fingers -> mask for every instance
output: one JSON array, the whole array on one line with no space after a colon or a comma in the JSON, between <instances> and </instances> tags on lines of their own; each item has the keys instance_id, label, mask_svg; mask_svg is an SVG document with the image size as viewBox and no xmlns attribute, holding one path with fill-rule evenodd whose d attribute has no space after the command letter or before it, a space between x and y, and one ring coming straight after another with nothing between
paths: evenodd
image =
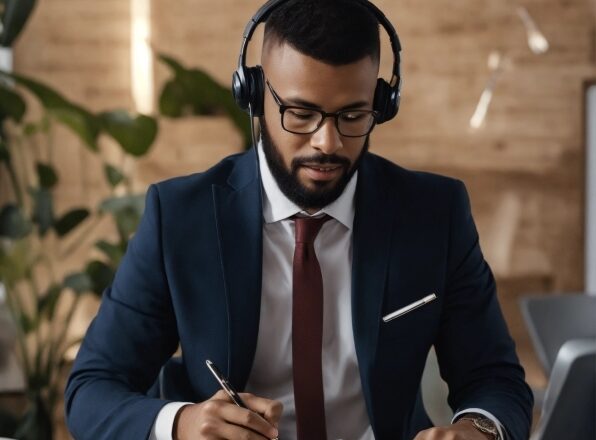
<instances>
[{"instance_id":1,"label":"fingers","mask_svg":"<svg viewBox=\"0 0 596 440\"><path fill-rule=\"evenodd\" d=\"M211 400L203 403L203 409L206 416L213 419L220 419L227 422L222 428L225 432L229 432L232 427L230 424L237 425L232 428L240 428L245 431L248 429L259 435L257 438L265 438L272 439L278 436L277 429L260 415L253 411L239 407L231 403L218 400ZM243 437L224 437L225 438L245 438Z\"/></svg>"},{"instance_id":2,"label":"fingers","mask_svg":"<svg viewBox=\"0 0 596 440\"><path fill-rule=\"evenodd\" d=\"M281 402L259 397L249 393L239 393L240 397L249 409L259 414L273 426L277 428L283 411L283 405ZM232 403L232 399L222 390L220 390L213 395L211 399L222 400Z\"/></svg>"},{"instance_id":3,"label":"fingers","mask_svg":"<svg viewBox=\"0 0 596 440\"><path fill-rule=\"evenodd\" d=\"M177 438L184 440L231 439L262 440L277 438L278 430L273 425L274 421L277 425L281 412L281 403L244 394L242 398L246 398L246 403L251 409L242 408L234 404L228 396L223 391L215 394L208 400L198 404L188 405L181 409L176 427ZM256 412L261 411L267 414L269 421Z\"/></svg>"},{"instance_id":4,"label":"fingers","mask_svg":"<svg viewBox=\"0 0 596 440\"><path fill-rule=\"evenodd\" d=\"M217 432L212 438L217 439L242 440L270 440L274 437L266 437L259 434L255 432L251 431L239 426L229 424L225 424L220 426L220 428Z\"/></svg>"},{"instance_id":5,"label":"fingers","mask_svg":"<svg viewBox=\"0 0 596 440\"><path fill-rule=\"evenodd\" d=\"M242 399L250 409L261 415L272 425L277 428L283 411L283 406L281 402L263 398L247 393L239 393Z\"/></svg>"}]
</instances>

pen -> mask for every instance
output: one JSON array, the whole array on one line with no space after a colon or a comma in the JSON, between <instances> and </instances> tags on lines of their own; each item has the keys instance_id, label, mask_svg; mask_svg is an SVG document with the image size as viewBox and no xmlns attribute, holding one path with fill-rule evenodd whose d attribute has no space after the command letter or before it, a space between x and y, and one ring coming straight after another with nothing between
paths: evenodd
<instances>
[{"instance_id":1,"label":"pen","mask_svg":"<svg viewBox=\"0 0 596 440\"><path fill-rule=\"evenodd\" d=\"M385 323L391 320L401 316L434 300L438 297L433 293L425 297L406 306L399 309L398 310L387 315L382 318Z\"/></svg>"},{"instance_id":2,"label":"pen","mask_svg":"<svg viewBox=\"0 0 596 440\"><path fill-rule=\"evenodd\" d=\"M228 395L237 406L247 409L249 409L240 397L238 393L234 389L229 382L225 377L219 370L211 360L206 360L206 364L209 369L219 383L221 387Z\"/></svg>"},{"instance_id":3,"label":"pen","mask_svg":"<svg viewBox=\"0 0 596 440\"><path fill-rule=\"evenodd\" d=\"M221 387L228 395L237 406L247 409L252 411L244 402L239 395L231 385L227 379L219 370L212 361L206 359L206 364L208 368L219 383ZM272 440L279 440L276 438Z\"/></svg>"}]
</instances>

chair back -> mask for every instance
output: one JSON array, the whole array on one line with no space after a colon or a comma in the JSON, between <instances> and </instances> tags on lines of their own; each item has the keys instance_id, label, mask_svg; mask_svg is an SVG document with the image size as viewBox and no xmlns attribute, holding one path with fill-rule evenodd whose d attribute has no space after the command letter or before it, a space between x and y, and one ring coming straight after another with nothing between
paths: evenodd
<instances>
[{"instance_id":1,"label":"chair back","mask_svg":"<svg viewBox=\"0 0 596 440\"><path fill-rule=\"evenodd\" d=\"M531 440L583 440L596 439L596 338L571 340L564 343L559 352L554 365L546 393L541 417Z\"/></svg>"},{"instance_id":2,"label":"chair back","mask_svg":"<svg viewBox=\"0 0 596 440\"><path fill-rule=\"evenodd\" d=\"M596 339L596 296L592 296L582 293L568 294L541 296L533 296L522 298L520 306L536 353L547 375L550 374L559 350L566 341L579 338Z\"/></svg>"}]
</instances>

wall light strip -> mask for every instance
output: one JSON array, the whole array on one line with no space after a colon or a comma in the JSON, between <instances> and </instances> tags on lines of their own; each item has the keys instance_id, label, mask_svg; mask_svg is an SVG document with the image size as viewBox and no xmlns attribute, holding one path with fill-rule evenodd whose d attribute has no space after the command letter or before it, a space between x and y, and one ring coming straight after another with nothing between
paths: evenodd
<instances>
[{"instance_id":1,"label":"wall light strip","mask_svg":"<svg viewBox=\"0 0 596 440\"><path fill-rule=\"evenodd\" d=\"M140 113L149 114L153 112L154 91L153 70L153 58L150 44L151 34L151 9L150 0L131 0L131 84L133 97L136 109Z\"/></svg>"}]
</instances>

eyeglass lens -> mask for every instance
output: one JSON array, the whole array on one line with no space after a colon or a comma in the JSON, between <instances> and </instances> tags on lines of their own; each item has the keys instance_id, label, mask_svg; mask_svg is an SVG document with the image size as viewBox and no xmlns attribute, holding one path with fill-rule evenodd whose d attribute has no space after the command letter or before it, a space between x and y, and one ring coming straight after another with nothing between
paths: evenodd
<instances>
[{"instance_id":1,"label":"eyeglass lens","mask_svg":"<svg viewBox=\"0 0 596 440\"><path fill-rule=\"evenodd\" d=\"M317 130L323 122L323 114L318 111L300 108L294 108L290 107L285 109L282 116L282 124L285 129L292 132L302 134L308 134ZM338 113L336 117L336 125L340 135L356 137L363 136L369 133L371 128L374 123L374 115L370 111L356 110L346 110Z\"/></svg>"}]
</instances>

